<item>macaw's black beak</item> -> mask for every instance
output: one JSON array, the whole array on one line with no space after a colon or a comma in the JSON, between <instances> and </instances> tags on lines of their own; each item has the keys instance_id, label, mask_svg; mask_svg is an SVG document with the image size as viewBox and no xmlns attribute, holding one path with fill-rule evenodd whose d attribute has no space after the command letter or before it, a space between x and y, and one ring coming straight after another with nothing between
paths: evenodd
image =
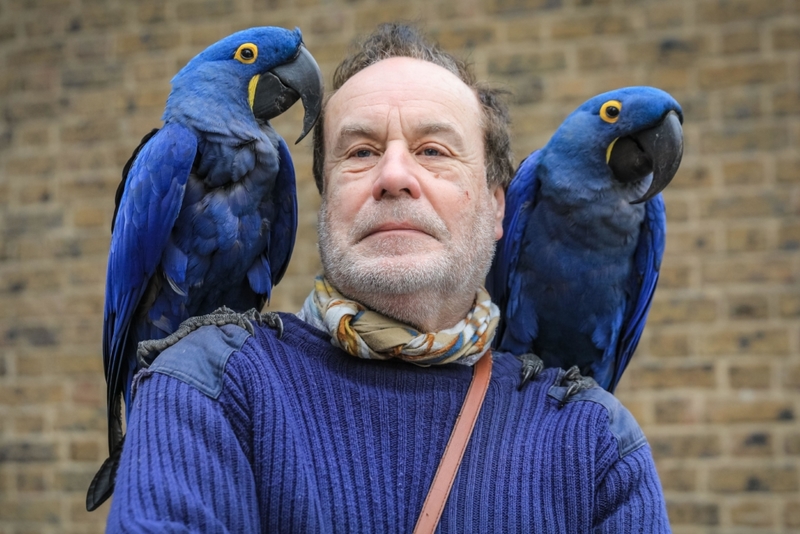
<instances>
[{"instance_id":1,"label":"macaw's black beak","mask_svg":"<svg viewBox=\"0 0 800 534\"><path fill-rule=\"evenodd\" d=\"M305 47L301 44L297 54L291 61L276 67L261 75L258 80L252 104L253 114L259 119L266 121L276 117L290 108L298 99L302 100L305 111L303 123L303 130L296 143L303 139L313 127L320 114L324 88L322 74L315 60Z\"/></svg>"},{"instance_id":2,"label":"macaw's black beak","mask_svg":"<svg viewBox=\"0 0 800 534\"><path fill-rule=\"evenodd\" d=\"M608 164L615 178L620 182L629 183L640 180L652 173L653 177L650 187L642 197L629 203L634 204L642 203L652 198L664 189L670 183L677 171L681 161L683 152L682 119L675 111L670 111L657 125L616 140L608 157Z\"/></svg>"}]
</instances>

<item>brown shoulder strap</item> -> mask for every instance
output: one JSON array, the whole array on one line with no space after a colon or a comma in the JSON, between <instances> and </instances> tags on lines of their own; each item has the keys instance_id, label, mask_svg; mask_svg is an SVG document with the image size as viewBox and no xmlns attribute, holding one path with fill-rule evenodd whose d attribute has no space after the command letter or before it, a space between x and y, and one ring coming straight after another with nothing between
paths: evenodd
<instances>
[{"instance_id":1,"label":"brown shoulder strap","mask_svg":"<svg viewBox=\"0 0 800 534\"><path fill-rule=\"evenodd\" d=\"M492 364L491 349L473 367L473 377L460 412L455 422L453 430L438 467L414 530L414 534L433 533L437 527L467 445L469 441L483 402L490 381Z\"/></svg>"}]
</instances>

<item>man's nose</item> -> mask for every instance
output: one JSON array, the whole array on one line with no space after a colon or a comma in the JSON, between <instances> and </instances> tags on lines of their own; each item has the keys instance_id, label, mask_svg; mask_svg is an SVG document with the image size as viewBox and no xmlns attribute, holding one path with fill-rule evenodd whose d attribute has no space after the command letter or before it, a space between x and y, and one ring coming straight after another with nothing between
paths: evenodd
<instances>
[{"instance_id":1,"label":"man's nose","mask_svg":"<svg viewBox=\"0 0 800 534\"><path fill-rule=\"evenodd\" d=\"M378 176L373 186L373 196L376 201L388 196L399 197L405 195L415 199L421 197L421 190L419 182L421 167L403 143L390 144L382 156L378 168Z\"/></svg>"}]
</instances>

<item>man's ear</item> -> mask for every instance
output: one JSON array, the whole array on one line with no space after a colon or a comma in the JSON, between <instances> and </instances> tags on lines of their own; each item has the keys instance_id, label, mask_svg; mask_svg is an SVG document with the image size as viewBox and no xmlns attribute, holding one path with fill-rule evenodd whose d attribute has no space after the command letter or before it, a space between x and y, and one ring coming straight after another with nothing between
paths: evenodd
<instances>
[{"instance_id":1,"label":"man's ear","mask_svg":"<svg viewBox=\"0 0 800 534\"><path fill-rule=\"evenodd\" d=\"M503 237L503 222L505 211L505 190L500 186L495 186L492 195L492 202L495 213L495 235L497 241Z\"/></svg>"}]
</instances>

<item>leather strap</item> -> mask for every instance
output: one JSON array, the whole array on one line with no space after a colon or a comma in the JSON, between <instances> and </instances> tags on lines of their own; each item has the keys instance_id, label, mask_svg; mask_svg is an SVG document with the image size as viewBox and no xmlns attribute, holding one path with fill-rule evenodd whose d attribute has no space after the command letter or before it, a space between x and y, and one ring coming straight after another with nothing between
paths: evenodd
<instances>
[{"instance_id":1,"label":"leather strap","mask_svg":"<svg viewBox=\"0 0 800 534\"><path fill-rule=\"evenodd\" d=\"M492 355L490 350L473 366L473 376L460 412L458 416L428 493L414 530L414 534L434 533L437 527L457 473L464 453L483 403L490 380L492 364Z\"/></svg>"}]
</instances>

